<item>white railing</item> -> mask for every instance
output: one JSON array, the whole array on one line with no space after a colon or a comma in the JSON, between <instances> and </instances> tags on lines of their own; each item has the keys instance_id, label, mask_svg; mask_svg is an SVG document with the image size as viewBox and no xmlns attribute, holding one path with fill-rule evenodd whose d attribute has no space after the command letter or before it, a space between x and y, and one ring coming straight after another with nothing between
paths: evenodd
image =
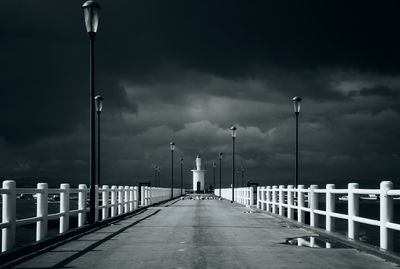
<instances>
[{"instance_id":1,"label":"white railing","mask_svg":"<svg viewBox=\"0 0 400 269\"><path fill-rule=\"evenodd\" d=\"M241 188L235 188L234 191L234 201L240 204L252 206L254 202L254 195L253 191L254 191L253 187L245 187ZM218 189L214 189L214 195L219 196L228 200L232 200L232 188L225 188L221 189L221 196L220 194L220 190Z\"/></svg>"},{"instance_id":2,"label":"white railing","mask_svg":"<svg viewBox=\"0 0 400 269\"><path fill-rule=\"evenodd\" d=\"M359 189L358 183L349 183L347 189L335 189L335 184L327 184L324 189L319 189L317 185L311 185L307 190L303 185L299 185L297 189L291 185L286 186L282 185L278 186L257 187L257 208L283 216L291 219L295 219L295 209L297 212L297 221L304 224L305 222L305 212L310 212L310 226L314 227L318 227L318 215L324 215L326 219L325 224L325 229L330 232L335 231L335 225L334 218L344 219L348 221L348 238L358 241L359 229L359 223L376 226L380 227L380 248L387 250L393 250L393 241L392 230L400 231L400 224L393 222L393 196L400 196L400 190L394 190L392 181L382 181L379 189ZM379 220L365 218L359 216L359 200L360 195L368 195L373 198L379 199L380 207L380 216ZM342 195L347 198L348 209L346 214L339 213L335 212L335 195ZM318 208L318 194L325 194L325 199L326 209L322 210Z\"/></svg>"},{"instance_id":3,"label":"white railing","mask_svg":"<svg viewBox=\"0 0 400 269\"><path fill-rule=\"evenodd\" d=\"M2 244L1 251L5 252L11 249L15 245L16 227L19 226L36 223L36 241L41 241L46 237L48 228L48 221L51 220L59 219L59 233L62 234L69 230L69 226L70 216L78 215L78 227L84 226L86 222L86 213L90 211L87 205L87 199L89 190L85 184L80 184L78 188L70 188L70 184L61 184L59 188L49 189L47 183L38 183L36 188L16 188L16 182L11 180L5 180L0 191L2 198L2 220L0 224L0 229L2 229ZM100 189L96 184L95 207L95 221L99 221L99 211L103 212L101 215L102 221L125 213L132 212L140 206L146 206L167 200L171 198L171 188L146 187L142 185L141 196L143 202L139 205L139 198L138 187L128 186L110 186L104 185ZM17 219L16 212L16 199L19 194L28 194L36 196L36 217ZM49 195L59 195L60 200L59 213L48 214L48 199ZM70 202L71 194L78 194L78 204L77 209L70 210ZM173 198L180 196L180 189L173 189Z\"/></svg>"}]
</instances>

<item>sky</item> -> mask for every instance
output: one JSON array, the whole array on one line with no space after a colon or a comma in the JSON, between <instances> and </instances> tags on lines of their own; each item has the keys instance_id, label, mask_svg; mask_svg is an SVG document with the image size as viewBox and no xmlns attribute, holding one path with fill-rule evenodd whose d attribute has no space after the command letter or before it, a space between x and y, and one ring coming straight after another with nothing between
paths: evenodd
<instances>
[{"instance_id":1,"label":"sky","mask_svg":"<svg viewBox=\"0 0 400 269\"><path fill-rule=\"evenodd\" d=\"M103 0L98 31L95 42L96 92L105 98L101 119L101 181L105 184L134 184L154 179L154 165L159 165L162 186L170 186L171 172L170 141L176 142L174 174L176 183L179 178L179 158L184 157L184 187L191 188L191 173L197 153L201 155L207 170L206 185L212 184L212 162L217 160L218 152L223 152L222 171L222 187L228 187L232 180L232 141L229 126L237 125L236 152L236 168L245 167L245 180L265 185L294 183L295 118L292 101L295 95L303 98L299 119L299 185L335 183L339 185L357 181L362 186L377 186L381 180L393 180L395 187L400 185L400 127L400 4L396 1L263 1L254 0L186 1L141 0L115 1ZM89 40L85 29L81 1L57 3L53 1L2 0L0 8L0 179L28 178L51 182L69 182L74 187L79 183L89 183Z\"/></svg>"}]
</instances>

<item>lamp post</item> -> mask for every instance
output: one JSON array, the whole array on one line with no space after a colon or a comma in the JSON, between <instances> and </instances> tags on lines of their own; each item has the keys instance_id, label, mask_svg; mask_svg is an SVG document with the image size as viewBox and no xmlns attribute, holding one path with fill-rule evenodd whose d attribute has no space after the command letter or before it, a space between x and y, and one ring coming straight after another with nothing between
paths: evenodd
<instances>
[{"instance_id":1,"label":"lamp post","mask_svg":"<svg viewBox=\"0 0 400 269\"><path fill-rule=\"evenodd\" d=\"M214 160L212 165L213 167L213 191L215 188L215 173L216 163Z\"/></svg>"},{"instance_id":2,"label":"lamp post","mask_svg":"<svg viewBox=\"0 0 400 269\"><path fill-rule=\"evenodd\" d=\"M154 183L156 187L157 185L157 168L158 168L156 164L154 167Z\"/></svg>"},{"instance_id":3,"label":"lamp post","mask_svg":"<svg viewBox=\"0 0 400 269\"><path fill-rule=\"evenodd\" d=\"M183 195L183 158L181 158L180 161L180 182L181 196Z\"/></svg>"},{"instance_id":4,"label":"lamp post","mask_svg":"<svg viewBox=\"0 0 400 269\"><path fill-rule=\"evenodd\" d=\"M222 170L222 159L223 153L221 152L219 152L219 196L221 199L221 194L222 182L221 178L222 178L221 174Z\"/></svg>"},{"instance_id":5,"label":"lamp post","mask_svg":"<svg viewBox=\"0 0 400 269\"><path fill-rule=\"evenodd\" d=\"M242 165L241 170L241 175L242 183L242 187L244 187L244 174L245 170L244 165Z\"/></svg>"},{"instance_id":6,"label":"lamp post","mask_svg":"<svg viewBox=\"0 0 400 269\"><path fill-rule=\"evenodd\" d=\"M298 184L298 118L300 110L300 104L302 99L299 97L297 96L292 99L294 105L294 109L296 120L296 125L295 144L295 188L297 188Z\"/></svg>"},{"instance_id":7,"label":"lamp post","mask_svg":"<svg viewBox=\"0 0 400 269\"><path fill-rule=\"evenodd\" d=\"M95 98L95 106L97 114L97 138L97 184L99 187L101 186L100 181L100 163L101 165L100 156L100 117L103 106L103 102L104 98L102 96L98 95Z\"/></svg>"},{"instance_id":8,"label":"lamp post","mask_svg":"<svg viewBox=\"0 0 400 269\"><path fill-rule=\"evenodd\" d=\"M175 148L175 144L174 142L170 142L171 158L171 199L173 199L173 181L174 177L173 168L173 155Z\"/></svg>"},{"instance_id":9,"label":"lamp post","mask_svg":"<svg viewBox=\"0 0 400 269\"><path fill-rule=\"evenodd\" d=\"M235 172L235 146L236 130L237 130L236 126L233 126L229 129L231 130L232 138L232 173L232 198L231 203L235 202L234 201L234 190Z\"/></svg>"},{"instance_id":10,"label":"lamp post","mask_svg":"<svg viewBox=\"0 0 400 269\"><path fill-rule=\"evenodd\" d=\"M89 222L94 224L95 220L95 186L96 180L95 175L96 171L95 156L95 136L94 97L94 90L95 86L94 75L94 41L96 34L98 26L100 5L94 1L86 1L82 6L84 14L85 23L86 29L88 33L90 42L90 209Z\"/></svg>"},{"instance_id":11,"label":"lamp post","mask_svg":"<svg viewBox=\"0 0 400 269\"><path fill-rule=\"evenodd\" d=\"M238 185L239 181L239 174L240 172L238 168L236 171L236 187L238 187L239 183Z\"/></svg>"},{"instance_id":12,"label":"lamp post","mask_svg":"<svg viewBox=\"0 0 400 269\"><path fill-rule=\"evenodd\" d=\"M157 170L157 175L158 187L162 186L161 185L160 180L160 167L158 167Z\"/></svg>"}]
</instances>

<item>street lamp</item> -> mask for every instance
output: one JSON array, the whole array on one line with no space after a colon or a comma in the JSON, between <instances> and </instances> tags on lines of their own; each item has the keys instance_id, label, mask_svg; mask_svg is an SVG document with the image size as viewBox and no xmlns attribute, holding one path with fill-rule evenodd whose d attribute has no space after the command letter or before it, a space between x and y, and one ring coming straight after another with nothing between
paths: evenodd
<instances>
[{"instance_id":1,"label":"street lamp","mask_svg":"<svg viewBox=\"0 0 400 269\"><path fill-rule=\"evenodd\" d=\"M221 199L221 194L222 182L221 178L223 177L221 177L222 165L222 159L223 153L221 152L219 152L219 195Z\"/></svg>"},{"instance_id":2,"label":"street lamp","mask_svg":"<svg viewBox=\"0 0 400 269\"><path fill-rule=\"evenodd\" d=\"M157 172L157 176L158 186L161 187L160 178L160 167L158 167Z\"/></svg>"},{"instance_id":3,"label":"street lamp","mask_svg":"<svg viewBox=\"0 0 400 269\"><path fill-rule=\"evenodd\" d=\"M216 163L214 160L212 165L213 167L213 190L215 190L215 173Z\"/></svg>"},{"instance_id":4,"label":"street lamp","mask_svg":"<svg viewBox=\"0 0 400 269\"><path fill-rule=\"evenodd\" d=\"M235 146L236 130L237 130L236 126L233 126L229 129L231 130L232 138L232 173L232 198L231 203L235 202L234 201L234 188L235 170Z\"/></svg>"},{"instance_id":5,"label":"street lamp","mask_svg":"<svg viewBox=\"0 0 400 269\"><path fill-rule=\"evenodd\" d=\"M97 114L97 120L98 118L97 125L97 168L97 184L100 188L100 163L101 165L100 156L100 117L103 106L103 102L104 98L102 96L98 95L94 98L95 100L95 107Z\"/></svg>"},{"instance_id":6,"label":"street lamp","mask_svg":"<svg viewBox=\"0 0 400 269\"><path fill-rule=\"evenodd\" d=\"M174 142L170 142L171 158L171 199L173 199L173 180L174 176L173 169L173 155L175 148L175 144Z\"/></svg>"},{"instance_id":7,"label":"street lamp","mask_svg":"<svg viewBox=\"0 0 400 269\"><path fill-rule=\"evenodd\" d=\"M157 174L158 168L156 164L154 167L154 183L157 188Z\"/></svg>"},{"instance_id":8,"label":"street lamp","mask_svg":"<svg viewBox=\"0 0 400 269\"><path fill-rule=\"evenodd\" d=\"M181 196L183 195L183 158L181 158L180 161L180 173L181 179L180 177L180 182Z\"/></svg>"},{"instance_id":9,"label":"street lamp","mask_svg":"<svg viewBox=\"0 0 400 269\"><path fill-rule=\"evenodd\" d=\"M297 96L292 99L294 106L294 110L296 118L296 125L295 144L295 188L297 188L298 184L298 118L300 111L300 104L302 99L299 97Z\"/></svg>"},{"instance_id":10,"label":"street lamp","mask_svg":"<svg viewBox=\"0 0 400 269\"><path fill-rule=\"evenodd\" d=\"M96 180L95 175L96 171L95 156L95 137L94 100L94 90L95 86L94 75L94 41L98 26L100 5L94 1L86 1L82 6L84 14L85 22L86 29L88 33L90 41L90 209L89 222L94 224L95 220L95 182Z\"/></svg>"},{"instance_id":11,"label":"street lamp","mask_svg":"<svg viewBox=\"0 0 400 269\"><path fill-rule=\"evenodd\" d=\"M244 175L245 169L243 164L241 170L242 183L242 187L244 187Z\"/></svg>"}]
</instances>

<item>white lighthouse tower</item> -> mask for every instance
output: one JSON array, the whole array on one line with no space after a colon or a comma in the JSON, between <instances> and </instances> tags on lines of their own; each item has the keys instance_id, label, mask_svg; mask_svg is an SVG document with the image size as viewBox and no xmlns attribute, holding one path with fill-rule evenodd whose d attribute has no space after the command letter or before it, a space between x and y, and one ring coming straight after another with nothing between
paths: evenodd
<instances>
[{"instance_id":1,"label":"white lighthouse tower","mask_svg":"<svg viewBox=\"0 0 400 269\"><path fill-rule=\"evenodd\" d=\"M201 167L201 158L200 154L198 154L196 160L196 169L190 171L194 172L193 173L193 192L203 192L204 190L204 185L205 171L207 170L202 170Z\"/></svg>"}]
</instances>

